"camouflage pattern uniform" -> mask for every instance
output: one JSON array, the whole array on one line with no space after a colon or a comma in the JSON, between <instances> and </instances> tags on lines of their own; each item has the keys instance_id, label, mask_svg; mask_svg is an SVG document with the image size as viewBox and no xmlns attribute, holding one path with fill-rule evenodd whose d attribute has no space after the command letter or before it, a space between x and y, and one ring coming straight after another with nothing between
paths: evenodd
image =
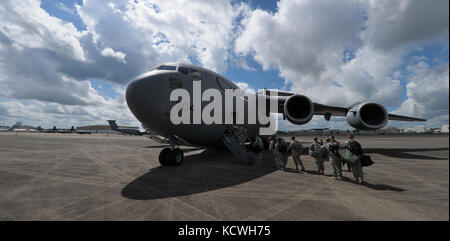
<instances>
[{"instance_id":1,"label":"camouflage pattern uniform","mask_svg":"<svg viewBox=\"0 0 450 241\"><path fill-rule=\"evenodd\" d=\"M328 142L327 148L329 152L330 163L332 167L334 177L342 177L342 167L340 159L339 154L334 153L332 150L332 146L334 145L338 147L339 149L339 143L334 141L333 141L329 143Z\"/></svg>"},{"instance_id":2,"label":"camouflage pattern uniform","mask_svg":"<svg viewBox=\"0 0 450 241\"><path fill-rule=\"evenodd\" d=\"M254 144L258 146L259 146L261 151L257 153L255 153L255 156L256 162L258 165L262 165L263 164L262 155L262 151L264 147L264 145L261 137L259 136L258 135L255 139L255 143Z\"/></svg>"},{"instance_id":3,"label":"camouflage pattern uniform","mask_svg":"<svg viewBox=\"0 0 450 241\"><path fill-rule=\"evenodd\" d=\"M361 182L362 183L364 176L360 158L358 158L358 159L355 163L351 163L347 162L347 165L351 166L351 168L353 175L355 178L357 182ZM361 153L354 153L354 150L352 150L352 143L357 141L353 140L350 140L346 142L345 142L342 147L345 148L349 148L351 152L357 155L361 156L363 154Z\"/></svg>"},{"instance_id":4,"label":"camouflage pattern uniform","mask_svg":"<svg viewBox=\"0 0 450 241\"><path fill-rule=\"evenodd\" d=\"M295 140L290 144L290 145L288 148L288 152L292 152L292 157L297 170L298 170L298 165L300 165L302 169L302 171L305 169L301 160L300 155L301 157L301 152L303 148L302 144L299 141Z\"/></svg>"},{"instance_id":5,"label":"camouflage pattern uniform","mask_svg":"<svg viewBox=\"0 0 450 241\"><path fill-rule=\"evenodd\" d=\"M310 149L311 153L312 151L313 156L312 156L317 166L319 174L324 172L324 165L323 161L324 161L319 155L321 147L321 144L315 141L314 142L311 146Z\"/></svg>"}]
</instances>

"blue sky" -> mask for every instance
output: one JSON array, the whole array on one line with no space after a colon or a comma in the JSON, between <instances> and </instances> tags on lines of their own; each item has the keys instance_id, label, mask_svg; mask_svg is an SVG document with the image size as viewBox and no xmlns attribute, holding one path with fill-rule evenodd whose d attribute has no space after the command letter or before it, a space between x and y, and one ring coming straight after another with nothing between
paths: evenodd
<instances>
[{"instance_id":1,"label":"blue sky","mask_svg":"<svg viewBox=\"0 0 450 241\"><path fill-rule=\"evenodd\" d=\"M284 80L279 77L279 70L271 70L263 71L260 65L254 61L251 57L247 57L246 60L249 64L249 66L255 69L255 71L249 71L238 68L236 68L232 64L224 74L227 77L236 82L246 82L255 89L270 88L275 88L279 89L283 88ZM66 0L62 1L54 0L43 0L40 7L42 8L51 15L74 24L76 28L80 31L86 30L86 26L75 10L75 4L82 5L82 0ZM108 81L96 80L91 80L92 86L101 94L107 97L116 98L119 94L112 87ZM249 4L253 9L260 8L272 12L272 13L276 11L277 7L276 1L268 0L260 0L258 1L241 1ZM195 64L201 64L193 58L192 61ZM70 12L63 8L65 7L74 11Z\"/></svg>"},{"instance_id":2,"label":"blue sky","mask_svg":"<svg viewBox=\"0 0 450 241\"><path fill-rule=\"evenodd\" d=\"M277 1L269 0L250 0L248 1L242 1L246 3L247 3L254 9L258 8L269 11L273 13L277 10Z\"/></svg>"},{"instance_id":3,"label":"blue sky","mask_svg":"<svg viewBox=\"0 0 450 241\"><path fill-rule=\"evenodd\" d=\"M252 57L248 56L245 59L250 67L254 69L254 71L250 71L235 67L229 62L230 66L224 74L228 78L236 82L243 82L247 83L256 90L265 88L274 89L284 89L284 79L279 76L280 72L276 69L262 70L261 65L254 61ZM54 0L42 0L41 7L51 15L74 24L76 28L80 31L86 30L86 26L75 10L75 4L82 5L82 0L66 0L62 1ZM274 14L277 9L277 1L269 0L254 0L252 1L240 1L250 5L252 9L262 9ZM109 82L100 80L90 80L94 88L106 97L116 97L120 93L116 93ZM433 46L420 51L431 56L434 56L433 51L439 51L439 49L433 48ZM346 51L341 54L343 59L348 58L346 53L352 54L351 51ZM190 60L195 64L201 64L193 58ZM402 92L403 99L406 99L406 92ZM68 12L65 8L73 10L73 12ZM414 55L412 53L410 57Z\"/></svg>"},{"instance_id":4,"label":"blue sky","mask_svg":"<svg viewBox=\"0 0 450 241\"><path fill-rule=\"evenodd\" d=\"M284 85L284 79L279 76L280 72L276 69L262 70L261 65L254 61L251 56L246 56L247 64L255 70L250 71L238 68L229 63L229 67L224 74L227 77L236 82L244 82L249 84L252 88L257 89L267 88L284 89L290 87ZM86 30L86 26L75 10L75 4L82 5L82 0L66 0L62 1L54 0L42 0L41 7L51 15L74 24L79 31ZM448 62L448 50L443 49L441 44L433 44L422 47L422 49L413 51L404 56L404 64L397 69L404 73L408 62L415 56L423 56L427 57L426 61L432 66L441 62ZM90 80L94 88L101 94L107 97L115 98L120 94L116 92L108 81L96 80ZM240 1L250 5L252 9L262 9L274 14L277 10L277 1L269 0ZM354 52L350 50L346 50L342 54L343 61L350 61ZM406 87L407 81L403 77L401 83L404 90L399 93L404 101L406 98ZM193 63L200 64L194 58ZM67 9L74 11L70 13ZM390 110L395 109L391 107Z\"/></svg>"},{"instance_id":5,"label":"blue sky","mask_svg":"<svg viewBox=\"0 0 450 241\"><path fill-rule=\"evenodd\" d=\"M246 83L251 89L282 89L308 95L312 99L326 104L345 105L362 100L372 100L384 104L389 111L407 115L421 116L433 120L425 124L437 126L448 122L448 84L442 80L448 77L448 12L440 10L449 3L440 0L429 4L412 0L404 6L395 1L385 3L360 0L344 0L338 3L306 0L212 1L201 6L195 1L176 6L164 1L110 1L106 2L74 0L59 1L43 0L39 2L28 0L17 6L7 1L2 2L12 11L1 14L0 45L4 39L5 46L0 49L0 57L8 59L7 66L1 69L7 91L0 93L0 113L5 112L0 123L15 120L37 124L44 118L46 123L64 124L63 118L71 119L73 123L85 124L105 119L118 119L126 124L138 124L127 109L123 99L123 90L129 80L152 66L171 61L191 62L217 71L236 83ZM328 123L318 119L297 128L315 128L323 126L348 129L344 121ZM41 90L34 94L11 80L18 79ZM49 68L44 70L26 65L33 57ZM26 36L34 32L31 28L40 29L37 40ZM16 35L11 25L23 30L28 34ZM17 72L15 67L29 70L26 75ZM401 128L418 124L393 123ZM13 112L21 105L28 108L22 112ZM76 113L95 113L78 117ZM197 14L199 7L205 12ZM222 21L216 21L219 13ZM181 29L179 22L187 26ZM57 94L50 98L48 93ZM17 56L17 61L9 56Z\"/></svg>"},{"instance_id":6,"label":"blue sky","mask_svg":"<svg viewBox=\"0 0 450 241\"><path fill-rule=\"evenodd\" d=\"M248 62L249 66L255 69L255 71L249 71L237 68L230 64L230 66L224 74L228 78L236 82L243 82L247 83L255 89L272 88L281 89L284 85L284 80L279 75L279 71L275 69L271 70L263 71L260 65L254 61L251 57L246 57L246 61ZM41 7L51 15L74 24L76 28L80 31L86 30L86 26L82 20L76 12L69 12L62 7L62 5L69 9L75 10L75 4L82 5L82 0L67 0L63 1L51 0L42 0ZM116 98L119 94L112 87L112 86L108 81L96 80L91 79L92 86L102 95L108 98ZM241 1L249 4L253 8L260 8L271 12L275 12L277 7L276 1L266 0L261 0L257 1ZM193 58L191 59L194 64L201 64Z\"/></svg>"},{"instance_id":7,"label":"blue sky","mask_svg":"<svg viewBox=\"0 0 450 241\"><path fill-rule=\"evenodd\" d=\"M78 30L86 30L86 26L79 16L75 10L75 4L82 5L82 0L65 0L61 1L53 0L42 0L41 4L40 6L47 12L51 15L74 24Z\"/></svg>"}]
</instances>

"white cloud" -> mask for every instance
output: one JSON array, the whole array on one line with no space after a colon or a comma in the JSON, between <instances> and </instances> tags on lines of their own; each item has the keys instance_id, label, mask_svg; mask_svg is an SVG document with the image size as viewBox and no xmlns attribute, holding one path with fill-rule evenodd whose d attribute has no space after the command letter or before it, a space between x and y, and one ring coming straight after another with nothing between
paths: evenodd
<instances>
[{"instance_id":1,"label":"white cloud","mask_svg":"<svg viewBox=\"0 0 450 241\"><path fill-rule=\"evenodd\" d=\"M91 87L88 81L78 81L61 71L64 65L86 61L85 52L78 39L84 35L76 30L73 24L65 22L50 15L41 9L38 1L3 1L0 5L0 31L2 36L0 54L0 82L2 86L0 90L0 95L8 98L25 99L34 99L72 105L79 105L92 104L102 100Z\"/></svg>"},{"instance_id":2,"label":"white cloud","mask_svg":"<svg viewBox=\"0 0 450 241\"><path fill-rule=\"evenodd\" d=\"M278 10L274 13L259 9L254 10L249 16L242 34L235 42L235 50L238 55L252 56L256 62L260 63L264 70L275 69L280 70L280 76L285 79L285 86L292 91L306 95L319 102L337 105L347 105L362 100L377 101L389 108L407 109L413 101L421 112L442 107L443 111L448 104L448 70L439 71L431 66L415 66L402 71L407 56L414 51L422 49L430 44L438 44L448 51L448 1L444 0L431 3L413 0L407 1L393 1L349 0L339 1L305 0L281 0L278 4ZM408 100L404 101L401 94L405 92L404 81L409 82L406 86ZM444 64L448 66L448 56ZM442 83L446 78L447 84Z\"/></svg>"},{"instance_id":3,"label":"white cloud","mask_svg":"<svg viewBox=\"0 0 450 241\"><path fill-rule=\"evenodd\" d=\"M190 58L197 59L205 66L221 72L226 71L230 45L233 38L231 31L234 27L233 20L240 14L239 5L233 6L230 1L194 2L177 1L179 2L156 1L154 5L144 1L117 1L107 6L98 1L84 1L82 6L76 6L76 10L87 26L87 31L78 31L73 24L51 16L40 7L40 1L25 0L20 2L12 1L3 1L0 5L0 35L1 47L0 58L4 64L0 66L1 80L9 89L1 95L17 98L45 100L68 104L77 104L88 103L82 99L73 99L73 95L64 93L73 88L58 88L58 83L64 83L63 76L73 81L72 85L89 87L84 84L74 82L92 79L100 79L123 84L154 66L165 62L174 61L190 62ZM32 94L24 86L37 85L44 93L47 88L50 92L59 93L63 96L68 96L68 101L57 98L45 98L44 95ZM21 84L17 84L16 79L20 79Z\"/></svg>"},{"instance_id":4,"label":"white cloud","mask_svg":"<svg viewBox=\"0 0 450 241\"><path fill-rule=\"evenodd\" d=\"M313 100L336 105L346 105L359 100L375 100L404 114L421 115L436 120L443 120L448 112L448 67L448 0L438 0L427 2L418 0L398 1L349 0L336 1L314 0L280 0L276 13L251 8L246 4L228 0L206 1L162 0L148 1L120 0L107 2L85 0L81 6L76 5L74 9L60 3L56 4L60 9L78 14L86 25L86 30L80 31L73 24L50 15L40 7L40 1L26 0L21 1L3 0L0 4L0 96L4 101L0 107L1 119L31 116L35 120L60 121L59 115L63 115L83 123L97 119L114 118L125 122L134 120L123 101L124 85L132 78L161 63L175 61L189 62L195 60L205 67L224 73L229 66L255 72L247 63L245 59L250 56L266 70L277 69L286 83L278 89L289 89L310 96ZM432 65L430 59L410 63L405 60L414 51L425 48L428 44L438 44L447 50L444 60ZM100 79L110 83L120 97L111 99L98 93L91 85L90 79ZM329 124L314 118L310 125L343 125L343 121ZM33 104L23 107L22 100L29 100ZM243 88L252 89L244 83L239 83ZM406 101L399 93L406 92Z\"/></svg>"},{"instance_id":5,"label":"white cloud","mask_svg":"<svg viewBox=\"0 0 450 241\"><path fill-rule=\"evenodd\" d=\"M274 14L258 9L254 10L243 33L236 41L236 52L244 54L254 54L254 59L261 64L264 70L275 68L280 69L281 75L289 80L295 79L305 84L311 85L318 81L319 77L328 73L336 72L336 69L329 69L341 62L342 52L349 46L358 45L359 41L357 30L362 27L362 11L356 1L317 1L309 0L303 1L283 0L278 3L278 11Z\"/></svg>"},{"instance_id":6,"label":"white cloud","mask_svg":"<svg viewBox=\"0 0 450 241\"><path fill-rule=\"evenodd\" d=\"M124 98L121 96L114 99L107 99L102 104L92 105L66 105L55 103L51 103L34 100L28 101L27 105L15 100L0 102L0 122L10 126L17 121L21 121L25 124L30 124L36 126L41 126L46 128L50 128L55 125L60 128L68 128L71 126L77 126L97 124L106 125L106 120L111 119L117 120L120 125L128 125L139 126L139 123L134 118L126 105Z\"/></svg>"},{"instance_id":7,"label":"white cloud","mask_svg":"<svg viewBox=\"0 0 450 241\"><path fill-rule=\"evenodd\" d=\"M0 5L0 14L1 18L0 27L0 31L12 41L12 48L19 50L24 50L31 48L38 48L50 50L58 50L59 53L65 56L70 56L78 60L85 60L84 52L78 40L81 34L76 29L72 23L68 23L51 16L42 9L41 10L39 1L3 1Z\"/></svg>"},{"instance_id":8,"label":"white cloud","mask_svg":"<svg viewBox=\"0 0 450 241\"><path fill-rule=\"evenodd\" d=\"M153 5L145 1L113 1L106 5L99 1L85 0L81 6L76 5L73 10L60 3L57 7L66 11L76 11L88 28L84 31L79 31L73 24L52 16L40 8L40 1L27 0L21 1L5 1L0 2L0 86L0 97L6 100L3 106L13 118L29 116L38 116L34 120L45 119L38 111L45 113L56 122L54 112L73 118L78 118L67 109L80 108L92 114L88 117L79 116L79 122L101 118L111 118L120 119L112 109L118 106L125 106L123 96L118 97L123 102L113 102L99 94L90 84L89 79L97 79L110 81L117 92L123 95L125 84L132 78L148 70L152 66L171 61L190 62L190 59L196 59L205 66L221 72L226 71L230 45L234 35L230 33L234 27L233 20L240 15L240 5L233 6L228 0L195 2L185 1L170 2L164 1L155 1ZM22 112L21 100L27 100L36 103L26 107L29 112ZM40 106L45 104L58 106L51 114ZM127 109L127 118L133 118ZM12 108L13 103L18 108ZM0 117L6 119L6 115Z\"/></svg>"},{"instance_id":9,"label":"white cloud","mask_svg":"<svg viewBox=\"0 0 450 241\"><path fill-rule=\"evenodd\" d=\"M115 58L121 62L125 64L126 64L126 59L125 61L126 54L123 53L119 51L114 51L114 50L110 48L106 48L102 50L101 55L107 57L111 57Z\"/></svg>"},{"instance_id":10,"label":"white cloud","mask_svg":"<svg viewBox=\"0 0 450 241\"><path fill-rule=\"evenodd\" d=\"M367 28L362 35L363 39L371 46L388 51L397 47L404 47L405 44L412 44L420 45L440 41L448 35L449 19L449 1L443 0L424 1L420 0L394 1L386 1L368 0L364 1L367 5L369 18L366 24Z\"/></svg>"},{"instance_id":11,"label":"white cloud","mask_svg":"<svg viewBox=\"0 0 450 241\"><path fill-rule=\"evenodd\" d=\"M65 12L73 15L74 13L75 15L75 10L72 8L67 7L64 3L59 2L55 4L56 7Z\"/></svg>"},{"instance_id":12,"label":"white cloud","mask_svg":"<svg viewBox=\"0 0 450 241\"><path fill-rule=\"evenodd\" d=\"M396 112L402 114L422 116L426 118L448 114L449 104L449 69L448 62L431 67L423 60L419 58L418 62L408 66L407 68L410 74L407 76L409 81L406 87L407 89L407 99L404 101Z\"/></svg>"},{"instance_id":13,"label":"white cloud","mask_svg":"<svg viewBox=\"0 0 450 241\"><path fill-rule=\"evenodd\" d=\"M242 82L239 82L235 83L239 88L245 92L252 93L256 93L256 90L251 87L248 83Z\"/></svg>"},{"instance_id":14,"label":"white cloud","mask_svg":"<svg viewBox=\"0 0 450 241\"><path fill-rule=\"evenodd\" d=\"M82 6L78 7L79 14L87 25L88 31L94 36L94 40L97 44L107 46L134 58L138 57L146 63L148 67L171 61L180 61L189 62L190 56L196 59L204 66L223 73L227 69L228 51L232 38L233 20L238 16L239 12L229 1L200 1L196 2L180 1L155 1L151 3L144 1L116 1L105 8L103 3L96 1L85 1Z\"/></svg>"}]
</instances>

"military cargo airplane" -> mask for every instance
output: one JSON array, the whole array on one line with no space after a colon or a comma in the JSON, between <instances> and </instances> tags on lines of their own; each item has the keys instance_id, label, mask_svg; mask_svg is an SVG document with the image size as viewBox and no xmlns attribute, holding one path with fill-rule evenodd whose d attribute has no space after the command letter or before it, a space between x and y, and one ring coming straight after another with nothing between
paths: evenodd
<instances>
[{"instance_id":1,"label":"military cargo airplane","mask_svg":"<svg viewBox=\"0 0 450 241\"><path fill-rule=\"evenodd\" d=\"M123 134L136 135L144 135L139 130L132 128L119 128L119 126L117 125L115 120L108 120L108 122L110 126L111 130L112 130L123 133Z\"/></svg>"},{"instance_id":2,"label":"military cargo airplane","mask_svg":"<svg viewBox=\"0 0 450 241\"><path fill-rule=\"evenodd\" d=\"M56 128L56 126L54 126L54 127L50 129L46 129L38 128L39 132L48 133L59 133L63 134L74 133L75 131L75 127L74 129L73 125L71 129L64 129Z\"/></svg>"},{"instance_id":3,"label":"military cargo airplane","mask_svg":"<svg viewBox=\"0 0 450 241\"><path fill-rule=\"evenodd\" d=\"M192 114L207 105L208 101L203 99L196 104L195 99L201 98L195 96L193 82L200 82L202 90L215 89L224 95L225 89L240 89L237 85L223 76L208 69L190 64L178 63L166 63L133 79L127 87L125 95L128 107L144 129L158 135L155 139L170 144L170 148L163 149L159 156L159 160L162 165L178 166L183 162L183 152L178 146L185 145L209 147L221 145L225 145L231 152L245 160L251 159L251 155L245 149L240 140L253 141L258 134L262 124L252 124L247 121L252 117L247 114L243 124L230 124L218 123L207 124L203 122L199 124L172 124L170 117L171 109L179 101L170 101L171 92L177 89L185 89L191 96L190 106L183 106L183 110L189 110ZM265 90L253 95L264 96L269 100L276 100L278 104L278 114L282 114L284 118L294 124L301 125L308 123L314 115L323 115L328 122L332 116L342 116L346 117L348 124L356 129L369 130L375 130L384 127L389 120L408 121L427 121L424 119L391 114L381 105L374 102L359 102L347 107L332 106L313 102L307 96L288 92L278 92L275 97L271 94L271 90ZM243 128L247 131L244 137L239 130ZM240 114L233 112L233 118ZM230 113L222 113L223 116Z\"/></svg>"}]
</instances>

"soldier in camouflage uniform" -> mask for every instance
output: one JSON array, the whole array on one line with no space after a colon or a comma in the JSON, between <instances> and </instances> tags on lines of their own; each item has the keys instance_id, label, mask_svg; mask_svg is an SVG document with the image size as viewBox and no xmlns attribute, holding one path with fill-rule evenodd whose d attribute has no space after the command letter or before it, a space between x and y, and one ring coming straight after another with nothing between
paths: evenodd
<instances>
[{"instance_id":1,"label":"soldier in camouflage uniform","mask_svg":"<svg viewBox=\"0 0 450 241\"><path fill-rule=\"evenodd\" d=\"M302 162L300 157L303 147L301 143L295 139L294 135L291 139L292 139L292 141L288 148L288 152L290 152L292 153L292 157L297 171L299 170L298 167L299 164L301 167L301 171L304 171L305 169Z\"/></svg>"},{"instance_id":2,"label":"soldier in camouflage uniform","mask_svg":"<svg viewBox=\"0 0 450 241\"><path fill-rule=\"evenodd\" d=\"M327 148L329 153L330 163L332 167L333 173L333 179L340 180L342 179L342 167L338 150L340 146L340 143L336 141L334 136L330 136L330 141L331 142L327 143Z\"/></svg>"},{"instance_id":3,"label":"soldier in camouflage uniform","mask_svg":"<svg viewBox=\"0 0 450 241\"><path fill-rule=\"evenodd\" d=\"M318 142L318 138L316 137L315 136L314 141L310 148L310 154L313 158L317 166L318 170L319 173L323 175L324 173L324 165L323 161L324 161L320 156L319 154L321 150L321 143Z\"/></svg>"},{"instance_id":4,"label":"soldier in camouflage uniform","mask_svg":"<svg viewBox=\"0 0 450 241\"><path fill-rule=\"evenodd\" d=\"M347 148L354 154L360 157L364 154L363 153L361 146L358 142L354 140L354 136L352 133L348 134L348 141L343 144L342 148ZM360 159L359 157L355 163L349 163L348 161L347 165L350 165L352 170L353 175L355 178L358 184L363 184L364 180L363 181L364 175Z\"/></svg>"}]
</instances>

